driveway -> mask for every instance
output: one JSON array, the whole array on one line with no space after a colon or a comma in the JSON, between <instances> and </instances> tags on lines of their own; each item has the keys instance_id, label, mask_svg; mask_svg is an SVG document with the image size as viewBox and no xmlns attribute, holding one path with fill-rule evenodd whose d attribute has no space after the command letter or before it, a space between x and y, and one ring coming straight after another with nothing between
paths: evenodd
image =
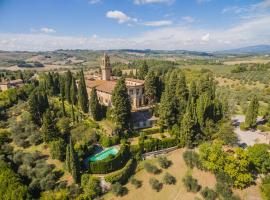
<instances>
[{"instance_id":1,"label":"driveway","mask_svg":"<svg viewBox=\"0 0 270 200\"><path fill-rule=\"evenodd\" d=\"M233 125L234 127L234 131L237 135L239 140L239 144L250 146L254 145L256 143L264 143L269 144L270 142L270 133L268 132L262 132L259 130L252 130L244 131L240 130L240 126L239 128L240 123L245 121L245 116L243 115L234 115L232 118ZM258 122L262 121L262 118L260 117L259 116L257 120Z\"/></svg>"}]
</instances>

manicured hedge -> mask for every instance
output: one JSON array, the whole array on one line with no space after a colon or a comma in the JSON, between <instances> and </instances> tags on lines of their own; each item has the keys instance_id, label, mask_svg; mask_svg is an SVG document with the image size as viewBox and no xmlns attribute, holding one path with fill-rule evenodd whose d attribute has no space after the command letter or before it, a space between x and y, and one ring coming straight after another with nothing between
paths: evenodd
<instances>
[{"instance_id":1,"label":"manicured hedge","mask_svg":"<svg viewBox=\"0 0 270 200\"><path fill-rule=\"evenodd\" d=\"M124 168L122 168L122 169L112 173L104 177L107 182L113 183L111 184L118 182L122 184L125 184L133 173L135 169L136 163L137 162L133 159L132 159L128 161Z\"/></svg>"},{"instance_id":2,"label":"manicured hedge","mask_svg":"<svg viewBox=\"0 0 270 200\"><path fill-rule=\"evenodd\" d=\"M103 160L98 161L89 163L89 172L95 174L104 174L109 173L113 171L115 171L123 167L126 163L130 157L130 152L129 145L123 144L120 149L118 153L114 156L113 157L109 156L109 157Z\"/></svg>"},{"instance_id":3,"label":"manicured hedge","mask_svg":"<svg viewBox=\"0 0 270 200\"><path fill-rule=\"evenodd\" d=\"M178 145L178 143L177 139L173 138L166 138L161 140L156 138L150 138L152 139L144 140L141 144L137 145L131 145L130 150L133 156L139 153L144 153L159 150L176 146Z\"/></svg>"},{"instance_id":4,"label":"manicured hedge","mask_svg":"<svg viewBox=\"0 0 270 200\"><path fill-rule=\"evenodd\" d=\"M151 127L153 128L149 128L141 130L140 132L145 133L145 135L155 134L160 132L160 128L158 127Z\"/></svg>"}]
</instances>

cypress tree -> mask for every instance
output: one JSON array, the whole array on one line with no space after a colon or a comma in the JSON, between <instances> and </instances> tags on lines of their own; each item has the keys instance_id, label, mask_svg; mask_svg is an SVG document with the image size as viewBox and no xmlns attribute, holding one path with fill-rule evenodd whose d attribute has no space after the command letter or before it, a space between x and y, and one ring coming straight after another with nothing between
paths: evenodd
<instances>
[{"instance_id":1,"label":"cypress tree","mask_svg":"<svg viewBox=\"0 0 270 200\"><path fill-rule=\"evenodd\" d=\"M92 116L94 120L100 120L101 116L101 106L98 100L96 89L97 88L93 88L90 95L90 111Z\"/></svg>"},{"instance_id":2,"label":"cypress tree","mask_svg":"<svg viewBox=\"0 0 270 200\"><path fill-rule=\"evenodd\" d=\"M67 145L66 148L66 158L65 163L67 171L70 172L71 171L70 164L70 145Z\"/></svg>"},{"instance_id":3,"label":"cypress tree","mask_svg":"<svg viewBox=\"0 0 270 200\"><path fill-rule=\"evenodd\" d=\"M54 94L59 94L60 92L60 78L58 73L54 73L54 77L53 75L54 79Z\"/></svg>"},{"instance_id":4,"label":"cypress tree","mask_svg":"<svg viewBox=\"0 0 270 200\"><path fill-rule=\"evenodd\" d=\"M65 99L61 98L62 111L62 115L65 116L66 116L65 106L64 101L64 100Z\"/></svg>"},{"instance_id":5,"label":"cypress tree","mask_svg":"<svg viewBox=\"0 0 270 200\"><path fill-rule=\"evenodd\" d=\"M71 89L70 90L71 100L72 104L76 105L77 103L77 94L78 92L75 78L73 76L72 78Z\"/></svg>"},{"instance_id":6,"label":"cypress tree","mask_svg":"<svg viewBox=\"0 0 270 200\"><path fill-rule=\"evenodd\" d=\"M81 70L80 73L80 77L78 91L78 101L81 108L84 113L87 113L88 111L88 96L85 82L83 70Z\"/></svg>"},{"instance_id":7,"label":"cypress tree","mask_svg":"<svg viewBox=\"0 0 270 200\"><path fill-rule=\"evenodd\" d=\"M252 128L252 127L256 127L258 112L259 104L258 100L256 96L254 96L249 104L246 115L245 123L247 127Z\"/></svg>"},{"instance_id":8,"label":"cypress tree","mask_svg":"<svg viewBox=\"0 0 270 200\"><path fill-rule=\"evenodd\" d=\"M68 102L71 103L71 95L70 91L71 91L72 75L69 69L66 73L65 80L65 97Z\"/></svg>"},{"instance_id":9,"label":"cypress tree","mask_svg":"<svg viewBox=\"0 0 270 200\"><path fill-rule=\"evenodd\" d=\"M147 75L145 79L145 95L147 99L149 104L152 105L155 101L156 103L157 95L157 83L155 75L155 73L151 70Z\"/></svg>"},{"instance_id":10,"label":"cypress tree","mask_svg":"<svg viewBox=\"0 0 270 200\"><path fill-rule=\"evenodd\" d=\"M125 129L129 127L129 122L131 115L131 106L125 83L125 80L122 78L118 80L113 92L112 96L113 112L113 117L115 120L116 124L120 126L121 129Z\"/></svg>"},{"instance_id":11,"label":"cypress tree","mask_svg":"<svg viewBox=\"0 0 270 200\"><path fill-rule=\"evenodd\" d=\"M52 74L49 72L47 76L47 84L46 84L48 91L49 89L49 94L51 95L55 95L54 86L54 82Z\"/></svg>"},{"instance_id":12,"label":"cypress tree","mask_svg":"<svg viewBox=\"0 0 270 200\"><path fill-rule=\"evenodd\" d=\"M138 78L142 80L144 80L148 72L148 66L145 60L144 60L142 65L140 67L138 71Z\"/></svg>"},{"instance_id":13,"label":"cypress tree","mask_svg":"<svg viewBox=\"0 0 270 200\"><path fill-rule=\"evenodd\" d=\"M70 165L70 173L71 173L75 183L79 183L80 181L80 170L78 157L76 152L75 152L71 137L70 138L70 142L69 146L70 154L69 152L70 157L69 161Z\"/></svg>"},{"instance_id":14,"label":"cypress tree","mask_svg":"<svg viewBox=\"0 0 270 200\"><path fill-rule=\"evenodd\" d=\"M44 142L49 143L49 142L54 140L58 138L58 135L55 124L52 114L49 109L44 113L43 118L43 123L42 128L43 140Z\"/></svg>"}]
</instances>

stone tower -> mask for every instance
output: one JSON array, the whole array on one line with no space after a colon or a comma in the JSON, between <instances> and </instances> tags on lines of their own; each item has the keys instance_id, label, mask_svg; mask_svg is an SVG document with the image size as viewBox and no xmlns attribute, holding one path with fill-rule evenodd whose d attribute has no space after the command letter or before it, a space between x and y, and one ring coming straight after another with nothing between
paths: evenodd
<instances>
[{"instance_id":1,"label":"stone tower","mask_svg":"<svg viewBox=\"0 0 270 200\"><path fill-rule=\"evenodd\" d=\"M111 72L110 59L109 57L105 52L103 58L102 56L101 65L101 70L102 80L106 80L109 81L111 76Z\"/></svg>"}]
</instances>

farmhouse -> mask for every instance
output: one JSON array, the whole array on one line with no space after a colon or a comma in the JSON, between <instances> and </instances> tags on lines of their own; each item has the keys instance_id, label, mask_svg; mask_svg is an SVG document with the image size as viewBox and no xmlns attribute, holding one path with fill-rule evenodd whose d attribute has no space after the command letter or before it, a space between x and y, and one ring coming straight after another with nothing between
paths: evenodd
<instances>
[{"instance_id":1,"label":"farmhouse","mask_svg":"<svg viewBox=\"0 0 270 200\"><path fill-rule=\"evenodd\" d=\"M90 76L92 77L86 76L85 78L88 92L89 96L91 91L95 87L97 92L98 98L100 103L106 106L112 106L112 93L116 84L116 80L120 78L118 77L111 76L111 71L112 71L110 63L110 59L108 55L104 54L101 61L101 75L95 76L96 77ZM144 90L144 81L138 79L126 78L125 81L127 87L128 93L132 107L133 110L137 110L146 106Z\"/></svg>"},{"instance_id":2,"label":"farmhouse","mask_svg":"<svg viewBox=\"0 0 270 200\"><path fill-rule=\"evenodd\" d=\"M9 80L5 82L0 82L0 90L3 91L4 91L10 88L18 88L24 85L24 83L22 79L18 79L14 80Z\"/></svg>"}]
</instances>

